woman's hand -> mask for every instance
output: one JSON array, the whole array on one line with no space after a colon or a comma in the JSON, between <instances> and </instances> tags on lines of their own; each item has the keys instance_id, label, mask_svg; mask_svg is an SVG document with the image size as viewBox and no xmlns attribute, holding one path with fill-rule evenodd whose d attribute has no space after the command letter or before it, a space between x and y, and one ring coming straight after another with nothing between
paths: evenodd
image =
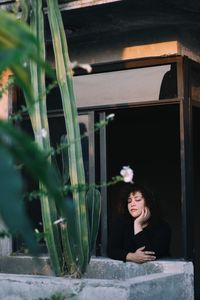
<instances>
[{"instance_id":1,"label":"woman's hand","mask_svg":"<svg viewBox=\"0 0 200 300\"><path fill-rule=\"evenodd\" d=\"M144 207L144 209L142 209L142 211L140 215L135 219L135 223L137 223L139 225L144 226L147 222L150 217L151 216L150 211L148 207Z\"/></svg>"},{"instance_id":2,"label":"woman's hand","mask_svg":"<svg viewBox=\"0 0 200 300\"><path fill-rule=\"evenodd\" d=\"M134 224L134 234L136 234L143 230L143 229L148 222L149 219L151 215L149 208L145 207L142 211L142 213L135 219Z\"/></svg>"},{"instance_id":3,"label":"woman's hand","mask_svg":"<svg viewBox=\"0 0 200 300\"><path fill-rule=\"evenodd\" d=\"M156 259L155 252L151 251L145 251L145 246L144 246L140 248L139 248L133 253L131 252L127 254L126 259L127 261L131 261L137 263L142 263L155 260Z\"/></svg>"}]
</instances>

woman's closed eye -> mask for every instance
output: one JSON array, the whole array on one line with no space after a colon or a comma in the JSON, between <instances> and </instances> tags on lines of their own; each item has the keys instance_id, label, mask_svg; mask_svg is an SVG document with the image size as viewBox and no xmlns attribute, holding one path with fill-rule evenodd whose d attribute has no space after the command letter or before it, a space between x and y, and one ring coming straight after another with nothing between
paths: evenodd
<instances>
[{"instance_id":1,"label":"woman's closed eye","mask_svg":"<svg viewBox=\"0 0 200 300\"><path fill-rule=\"evenodd\" d=\"M138 202L144 199L142 198L128 198L128 201L126 202L131 203L134 199L134 201Z\"/></svg>"},{"instance_id":2,"label":"woman's closed eye","mask_svg":"<svg viewBox=\"0 0 200 300\"><path fill-rule=\"evenodd\" d=\"M131 203L132 202L132 198L128 198L128 201L126 202Z\"/></svg>"},{"instance_id":3,"label":"woman's closed eye","mask_svg":"<svg viewBox=\"0 0 200 300\"><path fill-rule=\"evenodd\" d=\"M142 200L144 198L135 198L135 201L138 202Z\"/></svg>"}]
</instances>

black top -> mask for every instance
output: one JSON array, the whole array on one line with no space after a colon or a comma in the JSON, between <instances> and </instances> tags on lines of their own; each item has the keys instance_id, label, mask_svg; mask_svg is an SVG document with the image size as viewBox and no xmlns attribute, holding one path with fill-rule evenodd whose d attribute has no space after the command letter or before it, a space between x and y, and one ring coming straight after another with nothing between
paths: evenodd
<instances>
[{"instance_id":1,"label":"black top","mask_svg":"<svg viewBox=\"0 0 200 300\"><path fill-rule=\"evenodd\" d=\"M157 224L153 225L149 225L140 232L134 235L134 223L133 219L127 219L119 218L111 229L110 234L108 250L108 256L113 259L119 260L126 261L126 257L129 252L135 252L139 248L145 246L145 250L150 251L154 251L156 258L170 257L169 245L170 246L171 231L169 226L166 222L162 221L157 222Z\"/></svg>"}]
</instances>

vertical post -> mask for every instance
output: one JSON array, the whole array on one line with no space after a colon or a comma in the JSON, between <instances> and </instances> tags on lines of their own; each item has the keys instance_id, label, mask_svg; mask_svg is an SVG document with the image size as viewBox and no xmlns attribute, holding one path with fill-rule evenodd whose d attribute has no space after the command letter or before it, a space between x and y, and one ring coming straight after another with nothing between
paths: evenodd
<instances>
[{"instance_id":1,"label":"vertical post","mask_svg":"<svg viewBox=\"0 0 200 300\"><path fill-rule=\"evenodd\" d=\"M180 110L180 146L181 168L181 188L182 220L182 237L183 257L186 259L192 259L193 239L192 216L192 205L193 201L192 186L192 178L193 174L192 169L192 115L191 109L192 109L191 103L189 95L189 85L188 78L189 68L187 59L185 59L178 64L179 79L178 84L179 84ZM182 83L181 85L180 78L182 78Z\"/></svg>"},{"instance_id":2,"label":"vertical post","mask_svg":"<svg viewBox=\"0 0 200 300\"><path fill-rule=\"evenodd\" d=\"M88 129L89 133L88 137L88 141L89 165L89 185L91 185L91 186L95 184L95 173L96 175L95 166L95 143L94 122L94 111L92 111L88 113ZM96 253L96 246L95 246L93 251L92 253L95 257Z\"/></svg>"},{"instance_id":3,"label":"vertical post","mask_svg":"<svg viewBox=\"0 0 200 300\"><path fill-rule=\"evenodd\" d=\"M101 195L102 199L101 208L101 255L106 257L107 253L107 189L104 185L101 189ZM107 182L107 171L106 150L106 128L104 125L104 127L100 129L100 180L101 184ZM105 116L105 112L101 112L100 115L100 122L104 120L105 120L106 114Z\"/></svg>"},{"instance_id":4,"label":"vertical post","mask_svg":"<svg viewBox=\"0 0 200 300\"><path fill-rule=\"evenodd\" d=\"M95 146L94 129L94 112L92 111L88 113L89 119L89 125L88 123L89 131L89 166L89 184L91 184L91 185L95 183Z\"/></svg>"},{"instance_id":5,"label":"vertical post","mask_svg":"<svg viewBox=\"0 0 200 300\"><path fill-rule=\"evenodd\" d=\"M4 120L8 119L10 107L11 99L9 98L13 95L10 95L10 88L6 89L2 96L0 100L0 119L4 119ZM0 239L0 256L3 256L10 255L12 251L12 238L4 237L6 238ZM2 76L0 80L0 84L2 87L3 88L5 87L11 74L12 73L8 70L7 70L2 73ZM1 215L0 218L0 231L6 231L7 229L4 223L1 219Z\"/></svg>"}]
</instances>

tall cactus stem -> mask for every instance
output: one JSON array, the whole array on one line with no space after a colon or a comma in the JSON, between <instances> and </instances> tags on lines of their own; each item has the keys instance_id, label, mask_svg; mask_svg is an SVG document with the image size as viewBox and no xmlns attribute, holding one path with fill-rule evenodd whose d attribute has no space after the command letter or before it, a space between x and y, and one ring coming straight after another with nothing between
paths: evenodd
<instances>
[{"instance_id":1,"label":"tall cactus stem","mask_svg":"<svg viewBox=\"0 0 200 300\"><path fill-rule=\"evenodd\" d=\"M35 139L41 149L48 153L50 149L49 129L48 125L46 104L45 87L45 73L43 69L39 66L33 62L30 62L31 79L34 89L34 96L35 100L34 107L31 113L31 117L32 125L34 131ZM61 275L63 271L62 268L63 263L62 260L61 242L59 237L59 233L58 229L53 223L57 218L57 212L55 202L52 198L42 194L41 199L41 205L43 224L46 240L48 250L53 269L56 275ZM42 1L38 0L32 1L32 11L30 21L30 26L33 32L37 38L40 46L39 51L40 56L45 60L45 53L44 30L44 25L42 7ZM42 136L42 130L45 130L46 136ZM44 190L43 186L40 182L40 188Z\"/></svg>"},{"instance_id":2,"label":"tall cactus stem","mask_svg":"<svg viewBox=\"0 0 200 300\"><path fill-rule=\"evenodd\" d=\"M67 132L69 147L68 146L70 180L73 187L78 184L85 184L85 179L83 162L78 121L77 111L73 95L72 74L70 67L69 60L66 61L66 57L68 57L66 36L63 34L64 28L57 1L47 0L48 14L54 49L57 77L57 78L61 93L62 100ZM88 262L89 252L88 224L87 219L87 214L85 202L85 191L73 191L73 199L75 203L76 219L77 223L79 243L81 255L81 261L80 263L82 271L84 271Z\"/></svg>"}]
</instances>

